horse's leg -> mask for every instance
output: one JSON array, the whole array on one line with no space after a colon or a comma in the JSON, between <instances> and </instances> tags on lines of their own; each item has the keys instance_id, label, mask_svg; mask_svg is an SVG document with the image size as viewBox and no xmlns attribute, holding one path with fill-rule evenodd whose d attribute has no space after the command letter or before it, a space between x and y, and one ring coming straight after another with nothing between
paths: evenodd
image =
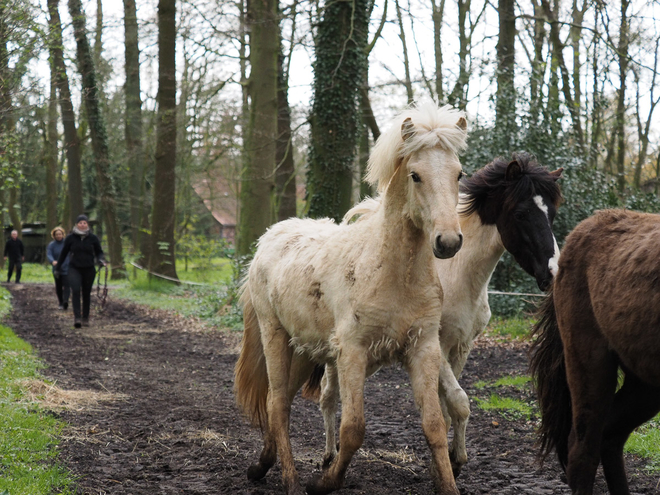
<instances>
[{"instance_id":1,"label":"horse's leg","mask_svg":"<svg viewBox=\"0 0 660 495\"><path fill-rule=\"evenodd\" d=\"M337 369L340 394L342 403L339 450L335 458L330 465L322 474L314 476L307 484L307 492L311 495L326 494L338 489L342 486L347 468L354 454L363 443L365 428L363 395L367 364L367 349L355 347L343 349L337 361Z\"/></svg>"},{"instance_id":2,"label":"horse's leg","mask_svg":"<svg viewBox=\"0 0 660 495\"><path fill-rule=\"evenodd\" d=\"M323 417L326 437L325 449L323 463L324 468L328 467L337 454L336 435L336 412L338 407L339 395L339 385L336 366L333 364L326 364L325 371L321 384L322 388L321 395L319 403Z\"/></svg>"},{"instance_id":3,"label":"horse's leg","mask_svg":"<svg viewBox=\"0 0 660 495\"><path fill-rule=\"evenodd\" d=\"M304 492L299 482L299 477L295 467L289 435L289 419L291 402L289 398L289 380L292 361L293 351L289 344L290 337L275 318L264 322L260 317L259 322L262 329L262 338L269 380L268 410L269 428L269 441L275 441L282 468L282 477L283 485L287 494L302 495Z\"/></svg>"},{"instance_id":4,"label":"horse's leg","mask_svg":"<svg viewBox=\"0 0 660 495\"><path fill-rule=\"evenodd\" d=\"M421 418L423 431L432 454L431 473L437 492L442 495L459 494L453 475L448 449L447 431L440 404L438 394L434 391L439 390L440 376L443 381L448 381L443 385L450 392L447 396L449 405L454 403L453 388L448 384L452 381L458 385L448 363L441 352L439 342L433 332L425 332L412 350L408 353L406 366L410 376L414 399L421 412Z\"/></svg>"},{"instance_id":5,"label":"horse's leg","mask_svg":"<svg viewBox=\"0 0 660 495\"><path fill-rule=\"evenodd\" d=\"M470 414L469 398L465 392L460 386L457 380L465 364L470 347L465 347L465 352L461 352L464 346L456 346L457 352L449 352L449 362L442 360L439 378L439 394L444 416L447 423L447 431L453 423L454 435L449 452L453 473L455 477L459 476L462 467L467 461L466 438L466 430Z\"/></svg>"},{"instance_id":6,"label":"horse's leg","mask_svg":"<svg viewBox=\"0 0 660 495\"><path fill-rule=\"evenodd\" d=\"M574 494L591 495L596 473L600 460L600 452L603 430L606 418L603 412L610 408L614 397L617 375L617 363L606 342L601 338L595 322L585 322L584 318L578 319L573 312L574 318L560 326L565 346L566 375L571 394L572 414L572 427L568 442L568 460L566 472L569 484Z\"/></svg>"},{"instance_id":7,"label":"horse's leg","mask_svg":"<svg viewBox=\"0 0 660 495\"><path fill-rule=\"evenodd\" d=\"M623 449L626 441L635 428L654 417L660 410L660 388L649 385L632 374L626 373L624 384L620 390L616 393L611 413L605 426L601 451L601 459L609 491L613 494L628 495L629 491L623 456Z\"/></svg>"},{"instance_id":8,"label":"horse's leg","mask_svg":"<svg viewBox=\"0 0 660 495\"><path fill-rule=\"evenodd\" d=\"M467 461L467 454L465 442L465 437L467 425L470 413L469 400L467 395L458 383L448 362L443 358L440 363L439 384L438 388L440 397L446 406L446 411L454 428L454 434L451 446L449 452L453 473L455 477L459 475L462 467ZM447 422L446 428L448 431L449 425ZM447 416L444 415L446 421Z\"/></svg>"},{"instance_id":9,"label":"horse's leg","mask_svg":"<svg viewBox=\"0 0 660 495\"><path fill-rule=\"evenodd\" d=\"M277 447L274 435L272 434L268 424L262 426L264 444L258 462L250 466L247 473L248 479L255 481L262 479L276 462L277 454ZM291 367L288 394L289 404L291 404L297 392L302 386L309 374L313 365L308 359L302 356L294 354Z\"/></svg>"}]
</instances>

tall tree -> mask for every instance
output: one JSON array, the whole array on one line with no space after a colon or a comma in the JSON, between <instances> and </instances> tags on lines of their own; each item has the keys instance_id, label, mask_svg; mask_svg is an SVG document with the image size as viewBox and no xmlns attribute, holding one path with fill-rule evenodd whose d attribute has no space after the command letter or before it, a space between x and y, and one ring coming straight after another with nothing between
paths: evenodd
<instances>
[{"instance_id":1,"label":"tall tree","mask_svg":"<svg viewBox=\"0 0 660 495\"><path fill-rule=\"evenodd\" d=\"M628 72L629 60L628 50L629 48L629 30L628 9L630 5L630 0L621 0L620 9L620 25L619 38L617 50L617 55L619 67L619 88L617 94L616 119L615 128L617 157L616 155L617 175L617 179L619 191L623 192L626 184L625 171L625 155L626 151L625 140L625 118L626 106L625 102L626 88L626 80Z\"/></svg>"},{"instance_id":2,"label":"tall tree","mask_svg":"<svg viewBox=\"0 0 660 495\"><path fill-rule=\"evenodd\" d=\"M435 0L431 0L432 6L432 15L434 39L435 77L435 86L438 102L443 102L445 98L443 86L443 56L441 38L442 40L442 26L444 14L445 0Z\"/></svg>"},{"instance_id":3,"label":"tall tree","mask_svg":"<svg viewBox=\"0 0 660 495\"><path fill-rule=\"evenodd\" d=\"M496 127L501 130L503 136L513 136L515 132L515 112L516 108L515 101L514 75L515 59L515 36L516 32L515 21L514 0L498 0L499 26L497 49L497 66Z\"/></svg>"},{"instance_id":4,"label":"tall tree","mask_svg":"<svg viewBox=\"0 0 660 495\"><path fill-rule=\"evenodd\" d=\"M137 15L135 0L124 0L125 61L125 69L126 79L124 88L125 100L125 137L130 175L129 194L130 209L131 239L133 251L137 251L140 245L139 238L144 234L140 232L141 218L143 211L142 195L144 184L143 130L142 121L142 104L140 94L140 76ZM143 252L142 257L146 260L148 254Z\"/></svg>"},{"instance_id":5,"label":"tall tree","mask_svg":"<svg viewBox=\"0 0 660 495\"><path fill-rule=\"evenodd\" d=\"M471 34L468 30L468 18L471 8L471 0L457 0L458 10L459 54L458 62L459 64L459 73L455 84L448 98L449 103L464 110L467 103L467 87L469 78L468 67L468 60Z\"/></svg>"},{"instance_id":6,"label":"tall tree","mask_svg":"<svg viewBox=\"0 0 660 495\"><path fill-rule=\"evenodd\" d=\"M44 161L46 168L46 229L49 233L58 223L57 207L58 203L57 187L58 157L58 142L57 121L58 117L57 106L57 100L56 69L51 60L50 69L51 69L50 92L50 96L48 104L48 113L46 127L46 131L44 134L44 144L45 152Z\"/></svg>"},{"instance_id":7,"label":"tall tree","mask_svg":"<svg viewBox=\"0 0 660 495\"><path fill-rule=\"evenodd\" d=\"M275 182L277 201L277 220L279 221L296 216L297 210L296 197L296 176L293 152L290 109L288 99L288 77L284 70L284 57L281 52L278 61L278 130L277 141Z\"/></svg>"},{"instance_id":8,"label":"tall tree","mask_svg":"<svg viewBox=\"0 0 660 495\"><path fill-rule=\"evenodd\" d=\"M112 274L113 279L121 278L125 276L123 264L121 234L117 220L115 199L109 169L110 163L107 132L104 118L100 108L99 93L92 53L86 33L86 18L82 8L80 0L69 0L68 5L73 24L77 48L78 67L82 77L83 93L83 100L90 132L100 198L107 232L107 236Z\"/></svg>"},{"instance_id":9,"label":"tall tree","mask_svg":"<svg viewBox=\"0 0 660 495\"><path fill-rule=\"evenodd\" d=\"M158 58L159 62L157 102L158 106L157 137L151 223L151 246L149 260L149 271L177 279L174 235L175 225L176 151L176 17L176 0L159 0L158 9Z\"/></svg>"},{"instance_id":10,"label":"tall tree","mask_svg":"<svg viewBox=\"0 0 660 495\"><path fill-rule=\"evenodd\" d=\"M17 208L20 172L16 167L14 158L16 153L15 132L15 126L14 105L12 101L12 93L16 88L17 79L16 75L9 65L9 48L11 27L8 22L10 14L8 7L5 2L0 1L0 126L0 155L3 159L1 163L3 185L2 183L3 199L8 201L1 206L7 208L12 226L22 237L22 228L21 219Z\"/></svg>"},{"instance_id":11,"label":"tall tree","mask_svg":"<svg viewBox=\"0 0 660 495\"><path fill-rule=\"evenodd\" d=\"M358 125L360 114L358 103L359 89L362 85L367 61L366 53L368 25L368 5L366 0L353 0L349 2L329 2L324 10L323 17L319 24L316 39L316 59L314 63L314 98L311 117L311 140L307 186L310 217L329 217L340 220L351 204L353 164L356 150Z\"/></svg>"},{"instance_id":12,"label":"tall tree","mask_svg":"<svg viewBox=\"0 0 660 495\"><path fill-rule=\"evenodd\" d=\"M395 6L399 29L399 37L402 45L402 49L404 65L404 73L405 75L404 84L406 91L408 105L414 102L414 96L410 68L408 49L402 13L398 0L395 0Z\"/></svg>"},{"instance_id":13,"label":"tall tree","mask_svg":"<svg viewBox=\"0 0 660 495\"><path fill-rule=\"evenodd\" d=\"M279 43L279 25L277 21L277 0L253 0L249 2L248 21L251 27L250 36L250 67L249 92L251 100L249 128L245 152L247 159L241 178L240 209L237 250L240 255L249 253L251 245L263 234L272 221L272 196L274 185L273 177L276 158L276 152L278 104L277 89L278 73L277 66Z\"/></svg>"},{"instance_id":14,"label":"tall tree","mask_svg":"<svg viewBox=\"0 0 660 495\"><path fill-rule=\"evenodd\" d=\"M59 0L48 0L49 20L49 51L52 64L55 70L56 82L58 90L61 115L64 132L64 144L66 152L67 164L68 208L69 216L65 220L67 230L75 224L75 218L84 211L81 163L81 146L75 122L75 113L72 102L68 78L64 61L62 38L62 28L58 8Z\"/></svg>"}]
</instances>

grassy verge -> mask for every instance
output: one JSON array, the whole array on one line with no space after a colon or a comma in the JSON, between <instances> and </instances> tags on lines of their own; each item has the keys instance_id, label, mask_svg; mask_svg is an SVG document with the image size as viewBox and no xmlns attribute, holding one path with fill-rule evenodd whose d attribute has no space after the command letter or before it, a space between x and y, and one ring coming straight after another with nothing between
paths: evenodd
<instances>
[{"instance_id":1,"label":"grassy verge","mask_svg":"<svg viewBox=\"0 0 660 495\"><path fill-rule=\"evenodd\" d=\"M63 423L28 400L26 390L22 384L27 379L39 378L40 361L35 356L30 345L17 337L10 328L0 325L0 494L47 494L56 493L67 494L75 492L71 474L56 462L58 439ZM5 288L0 288L0 317L4 317L10 309L9 295Z\"/></svg>"}]
</instances>

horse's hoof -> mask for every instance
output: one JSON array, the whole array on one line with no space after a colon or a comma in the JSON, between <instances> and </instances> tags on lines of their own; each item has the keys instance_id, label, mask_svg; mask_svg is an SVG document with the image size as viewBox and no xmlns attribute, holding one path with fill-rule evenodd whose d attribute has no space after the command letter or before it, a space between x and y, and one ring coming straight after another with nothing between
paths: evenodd
<instances>
[{"instance_id":1,"label":"horse's hoof","mask_svg":"<svg viewBox=\"0 0 660 495\"><path fill-rule=\"evenodd\" d=\"M260 480L265 477L265 476L270 468L265 466L261 463L257 463L250 466L247 471L247 475L248 479L252 481L256 481Z\"/></svg>"},{"instance_id":2,"label":"horse's hoof","mask_svg":"<svg viewBox=\"0 0 660 495\"><path fill-rule=\"evenodd\" d=\"M450 451L449 453L450 461L454 478L456 479L460 475L462 468L465 463L466 462L458 462L454 451Z\"/></svg>"},{"instance_id":3,"label":"horse's hoof","mask_svg":"<svg viewBox=\"0 0 660 495\"><path fill-rule=\"evenodd\" d=\"M332 492L341 488L341 483L333 483L329 482L323 474L316 474L309 480L306 486L306 491L308 495L324 495Z\"/></svg>"}]
</instances>

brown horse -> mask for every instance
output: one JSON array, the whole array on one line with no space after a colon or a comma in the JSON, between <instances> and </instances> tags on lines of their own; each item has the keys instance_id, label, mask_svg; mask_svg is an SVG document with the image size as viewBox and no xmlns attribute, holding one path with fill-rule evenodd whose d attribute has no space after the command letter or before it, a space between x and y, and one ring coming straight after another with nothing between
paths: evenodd
<instances>
[{"instance_id":1,"label":"brown horse","mask_svg":"<svg viewBox=\"0 0 660 495\"><path fill-rule=\"evenodd\" d=\"M597 468L601 461L609 491L614 494L629 494L623 455L624 444L634 429L655 416L660 410L660 216L621 210L605 210L580 223L568 237L560 256L558 272L533 332L537 337L532 349L531 370L536 380L542 419L540 430L541 459L555 449L573 494L591 494ZM617 391L618 369L626 375L622 385Z\"/></svg>"}]
</instances>

